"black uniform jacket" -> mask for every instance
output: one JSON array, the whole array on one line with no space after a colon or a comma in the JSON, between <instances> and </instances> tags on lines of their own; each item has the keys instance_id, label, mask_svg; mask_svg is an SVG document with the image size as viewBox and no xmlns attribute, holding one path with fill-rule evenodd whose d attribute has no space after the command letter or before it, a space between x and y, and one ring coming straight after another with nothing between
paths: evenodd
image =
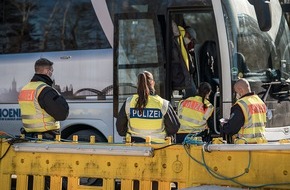
<instances>
[{"instance_id":1,"label":"black uniform jacket","mask_svg":"<svg viewBox=\"0 0 290 190\"><path fill-rule=\"evenodd\" d=\"M41 74L35 74L31 80L31 82L41 81L49 85L42 90L38 97L38 101L42 109L43 109L57 121L62 121L66 119L69 113L69 107L67 102L64 97L59 94L55 89L51 87L53 83L53 82L49 76Z\"/></svg>"},{"instance_id":2,"label":"black uniform jacket","mask_svg":"<svg viewBox=\"0 0 290 190\"><path fill-rule=\"evenodd\" d=\"M228 122L223 125L221 129L221 133L224 134L231 135L231 136L238 133L239 131L243 126L245 121L245 117L241 108L238 104L235 104L231 109L231 114L229 119ZM251 92L247 94L242 97L248 96L250 96L254 95L254 92Z\"/></svg>"}]
</instances>

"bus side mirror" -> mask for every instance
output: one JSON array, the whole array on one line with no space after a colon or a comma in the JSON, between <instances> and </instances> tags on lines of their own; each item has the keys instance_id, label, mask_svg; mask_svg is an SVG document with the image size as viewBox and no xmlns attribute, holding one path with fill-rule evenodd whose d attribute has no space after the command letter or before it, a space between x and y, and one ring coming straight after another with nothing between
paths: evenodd
<instances>
[{"instance_id":1,"label":"bus side mirror","mask_svg":"<svg viewBox=\"0 0 290 190\"><path fill-rule=\"evenodd\" d=\"M256 15L258 21L259 27L261 31L269 31L271 28L272 24L271 13L270 4L270 0L248 0L250 4L252 4L253 5L255 9Z\"/></svg>"}]
</instances>

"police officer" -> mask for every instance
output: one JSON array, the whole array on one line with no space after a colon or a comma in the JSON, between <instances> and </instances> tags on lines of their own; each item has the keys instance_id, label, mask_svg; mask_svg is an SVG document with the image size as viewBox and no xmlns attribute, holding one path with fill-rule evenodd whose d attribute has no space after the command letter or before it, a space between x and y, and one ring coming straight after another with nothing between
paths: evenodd
<instances>
[{"instance_id":1,"label":"police officer","mask_svg":"<svg viewBox=\"0 0 290 190\"><path fill-rule=\"evenodd\" d=\"M146 70L138 75L138 81L137 94L127 98L120 110L116 123L117 130L120 136L130 136L133 143L134 142L145 142L146 137L150 136L153 143L164 143L167 136L171 136L175 134L178 130L180 125L176 114L173 108L170 103L166 100L155 94L155 87L154 89L155 82L151 73Z\"/></svg>"},{"instance_id":2,"label":"police officer","mask_svg":"<svg viewBox=\"0 0 290 190\"><path fill-rule=\"evenodd\" d=\"M197 75L195 74L196 62L194 49L194 45L196 38L196 34L194 30L194 29L189 26L184 27L180 26L178 26L179 32L180 34L178 39L179 49L183 59L184 64L185 63L187 71L186 71L190 76L189 80L189 84L184 90L184 97L186 98L195 95L197 90L196 85L197 80L195 80Z\"/></svg>"},{"instance_id":3,"label":"police officer","mask_svg":"<svg viewBox=\"0 0 290 190\"><path fill-rule=\"evenodd\" d=\"M247 143L255 143L265 140L264 134L265 130L266 122L266 113L267 109L265 103L253 92L251 90L249 82L246 79L242 78L238 79L234 86L234 89L237 95L237 99L238 99L231 109L231 114L229 119L224 119L221 123L222 127L221 130L221 134L231 136L235 135L236 138L241 139ZM231 138L227 140L231 143Z\"/></svg>"},{"instance_id":4,"label":"police officer","mask_svg":"<svg viewBox=\"0 0 290 190\"><path fill-rule=\"evenodd\" d=\"M33 77L29 83L23 87L19 94L18 100L20 105L23 127L21 132L26 134L27 136L35 138L38 134L42 134L44 139L48 139L53 140L58 133L59 135L59 130L60 126L59 121L65 120L69 113L69 108L68 104L64 98L60 94L57 90L52 87L53 82L51 78L53 71L53 63L47 59L41 58L35 62L35 73Z\"/></svg>"},{"instance_id":5,"label":"police officer","mask_svg":"<svg viewBox=\"0 0 290 190\"><path fill-rule=\"evenodd\" d=\"M198 133L200 132L208 129L208 121L210 117L211 117L214 110L214 106L210 103L208 99L211 92L211 88L210 84L206 82L202 82L199 87L197 96L190 97L180 102L178 108L178 114L179 120L181 124L180 128L176 136L176 141L177 143L181 143L183 142L185 137L190 133Z\"/></svg>"}]
</instances>

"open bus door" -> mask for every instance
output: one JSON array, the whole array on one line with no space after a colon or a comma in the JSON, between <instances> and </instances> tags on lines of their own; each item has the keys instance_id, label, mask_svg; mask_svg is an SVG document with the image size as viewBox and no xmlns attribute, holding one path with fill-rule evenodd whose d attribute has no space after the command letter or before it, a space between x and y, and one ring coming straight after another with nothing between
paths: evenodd
<instances>
[{"instance_id":1,"label":"open bus door","mask_svg":"<svg viewBox=\"0 0 290 190\"><path fill-rule=\"evenodd\" d=\"M218 42L216 25L212 5L202 6L182 8L171 7L167 9L167 15L158 15L151 13L140 12L115 14L114 21L114 117L117 117L120 108L128 96L137 93L137 74L145 70L152 73L156 82L155 87L158 94L172 103L173 107L177 107L179 101L189 96L185 93L188 87L193 88L191 96L196 95L196 89L201 81L209 82L214 90L210 101L215 102L216 110L219 110L219 97L217 96L219 89L220 67ZM191 27L196 31L197 35L195 54L196 61L193 66L195 70L191 73L183 64L181 60L182 56L177 40L179 40L174 29L174 23L178 27ZM212 128L213 132L219 134L218 123L212 121Z\"/></svg>"},{"instance_id":2,"label":"open bus door","mask_svg":"<svg viewBox=\"0 0 290 190\"><path fill-rule=\"evenodd\" d=\"M220 85L219 81L221 77L219 49L219 45L215 17L212 5L208 4L209 5L179 8L177 9L173 7L168 9L167 18L168 33L166 50L167 54L167 66L168 86L171 88L167 90L174 107L177 107L180 100L197 94L197 90L200 82L208 82L212 88L212 92L210 96L210 101L215 107L215 112L209 123L212 133L219 134L219 122L218 120L220 112L220 100L219 93ZM195 32L195 38L191 45L192 46L186 45L184 39L184 44L180 43L183 28L186 32L189 28ZM183 45L188 52L188 56L184 58L182 51ZM176 25L180 33L178 36L176 33ZM185 64L187 68L180 72L180 71ZM188 57L188 63L180 61L186 59ZM183 78L184 82L183 84L180 78ZM189 81L187 85L185 81Z\"/></svg>"}]
</instances>

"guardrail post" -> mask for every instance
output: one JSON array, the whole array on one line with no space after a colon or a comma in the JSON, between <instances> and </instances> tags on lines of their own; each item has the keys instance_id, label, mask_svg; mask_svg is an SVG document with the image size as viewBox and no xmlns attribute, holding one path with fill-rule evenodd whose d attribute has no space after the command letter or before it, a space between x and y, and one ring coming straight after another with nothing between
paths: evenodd
<instances>
[{"instance_id":1,"label":"guardrail post","mask_svg":"<svg viewBox=\"0 0 290 190\"><path fill-rule=\"evenodd\" d=\"M108 143L113 143L113 137L112 136L108 136Z\"/></svg>"},{"instance_id":2,"label":"guardrail post","mask_svg":"<svg viewBox=\"0 0 290 190\"><path fill-rule=\"evenodd\" d=\"M27 190L28 188L28 177L29 176L25 175L18 174L17 176L16 189L19 190Z\"/></svg>"},{"instance_id":3,"label":"guardrail post","mask_svg":"<svg viewBox=\"0 0 290 190\"><path fill-rule=\"evenodd\" d=\"M78 143L78 135L73 135L73 143Z\"/></svg>"},{"instance_id":4,"label":"guardrail post","mask_svg":"<svg viewBox=\"0 0 290 190\"><path fill-rule=\"evenodd\" d=\"M1 190L9 190L11 189L10 185L11 187L11 175L9 174L3 174L3 172L0 172L0 178ZM3 171L3 169L6 165L7 168L5 161L5 156L6 152L9 147L10 146L4 146L4 142L2 138L0 138L0 171Z\"/></svg>"},{"instance_id":5,"label":"guardrail post","mask_svg":"<svg viewBox=\"0 0 290 190\"><path fill-rule=\"evenodd\" d=\"M90 136L90 144L94 144L95 142L95 136Z\"/></svg>"},{"instance_id":6,"label":"guardrail post","mask_svg":"<svg viewBox=\"0 0 290 190\"><path fill-rule=\"evenodd\" d=\"M38 190L44 189L44 183L45 181L44 176L36 175L35 175L33 179L33 189L37 190L40 189Z\"/></svg>"},{"instance_id":7,"label":"guardrail post","mask_svg":"<svg viewBox=\"0 0 290 190\"><path fill-rule=\"evenodd\" d=\"M77 190L78 189L78 185L79 179L78 177L68 177L68 185L67 189L70 190Z\"/></svg>"},{"instance_id":8,"label":"guardrail post","mask_svg":"<svg viewBox=\"0 0 290 190\"><path fill-rule=\"evenodd\" d=\"M53 190L58 190L62 189L62 177L58 176L51 176L50 181L50 189Z\"/></svg>"}]
</instances>

